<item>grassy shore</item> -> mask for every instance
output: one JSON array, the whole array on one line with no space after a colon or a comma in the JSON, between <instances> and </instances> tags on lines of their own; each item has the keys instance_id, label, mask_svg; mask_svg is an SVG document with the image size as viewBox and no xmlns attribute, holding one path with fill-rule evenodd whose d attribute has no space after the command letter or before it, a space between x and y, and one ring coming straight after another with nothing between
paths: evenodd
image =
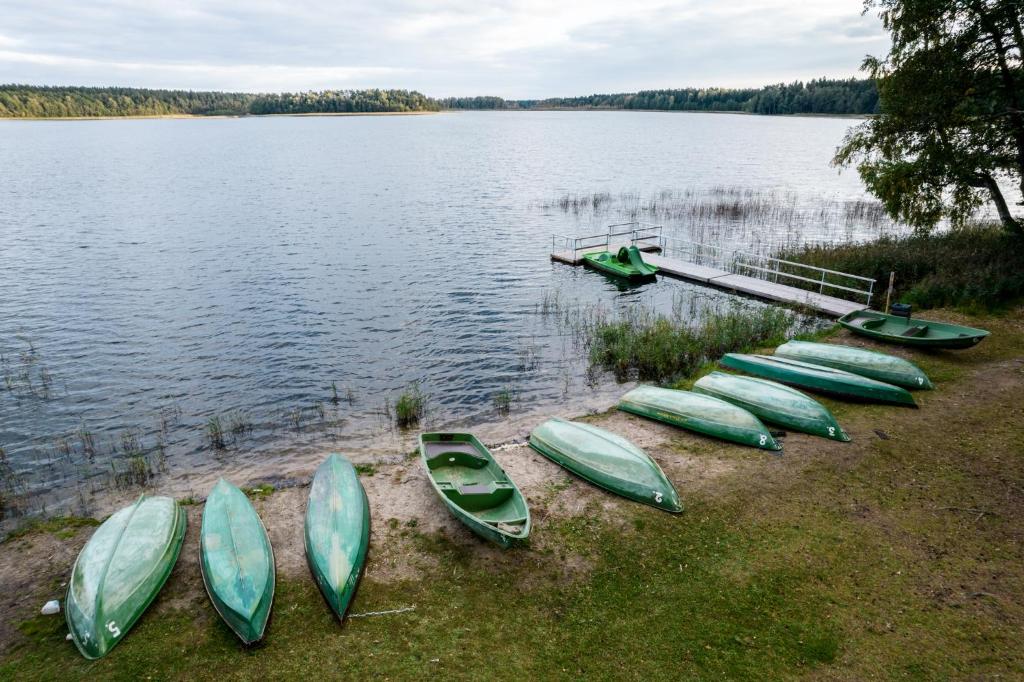
<instances>
[{"instance_id":1,"label":"grassy shore","mask_svg":"<svg viewBox=\"0 0 1024 682\"><path fill-rule=\"evenodd\" d=\"M842 445L799 434L787 435L782 457L711 440L618 412L588 417L589 421L629 436L656 458L680 491L686 510L674 516L612 496L571 477L523 448L502 449L494 455L522 485L534 512L535 528L530 547L503 552L476 540L430 499L414 462L382 466L364 478L372 502L397 497L393 510L375 517L369 562L351 614L415 606L415 610L348 620L341 626L333 619L302 563L300 522L305 489L280 490L255 501L274 540L280 576L273 616L263 645L246 651L214 614L198 580L196 548L201 505L188 506L190 526L182 558L157 602L117 648L100 662L86 662L65 639L63 618L36 615L44 600L59 595L74 557L92 529L48 525L0 545L1 612L0 679L235 679L328 676L361 678L538 679L1010 679L1024 675L1024 460L1024 310L972 316L933 310L928 316L989 328L993 337L967 352L907 353L932 376L938 390L917 394L920 410L826 401L854 440ZM876 347L841 332L832 340ZM402 515L422 494L424 507Z\"/></svg>"}]
</instances>

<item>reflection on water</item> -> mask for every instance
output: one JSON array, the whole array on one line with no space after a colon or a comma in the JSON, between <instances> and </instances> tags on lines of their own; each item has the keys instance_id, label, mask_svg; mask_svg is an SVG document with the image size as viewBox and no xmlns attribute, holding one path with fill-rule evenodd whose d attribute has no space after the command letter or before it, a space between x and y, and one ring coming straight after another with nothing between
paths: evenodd
<instances>
[{"instance_id":1,"label":"reflection on water","mask_svg":"<svg viewBox=\"0 0 1024 682\"><path fill-rule=\"evenodd\" d=\"M51 122L0 122L0 237L0 375L0 468L6 496L33 511L88 508L106 488L148 485L180 495L202 495L211 476L225 474L239 481L307 473L327 450L340 450L359 458L394 457L413 448L414 437L393 428L394 404L414 381L427 396L426 428L478 427L490 441L521 437L543 416L607 408L625 388L587 371L585 354L564 315L598 306L610 314L640 305L665 312L700 301L728 302L736 297L669 278L634 288L548 259L552 234L593 233L624 217L662 222L668 234L764 249L780 241L864 238L890 227L844 208L865 199L855 174L839 175L827 165L850 120L637 113L537 112L400 117ZM586 210L561 207L560 197L608 195Z\"/></svg>"}]
</instances>

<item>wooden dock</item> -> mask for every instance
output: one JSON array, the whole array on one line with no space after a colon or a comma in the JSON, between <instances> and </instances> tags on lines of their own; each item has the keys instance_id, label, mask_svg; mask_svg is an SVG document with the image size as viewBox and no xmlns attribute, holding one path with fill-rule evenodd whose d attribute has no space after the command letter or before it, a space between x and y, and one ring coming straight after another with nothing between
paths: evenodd
<instances>
[{"instance_id":1,"label":"wooden dock","mask_svg":"<svg viewBox=\"0 0 1024 682\"><path fill-rule=\"evenodd\" d=\"M637 243L639 250L649 252L644 257L645 262L658 267L661 273L764 299L805 306L824 314L839 317L851 312L864 309L866 305L762 279L731 273L725 270L696 264L659 255L661 247ZM576 251L555 251L550 255L553 260L579 266L585 253L604 251L617 252L618 248L629 244L617 244L609 246L602 245Z\"/></svg>"}]
</instances>

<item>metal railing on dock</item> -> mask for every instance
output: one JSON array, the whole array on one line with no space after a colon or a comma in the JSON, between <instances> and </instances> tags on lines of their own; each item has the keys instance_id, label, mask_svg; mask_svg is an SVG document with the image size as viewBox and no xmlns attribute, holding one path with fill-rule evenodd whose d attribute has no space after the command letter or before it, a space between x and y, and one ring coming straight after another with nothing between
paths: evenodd
<instances>
[{"instance_id":1,"label":"metal railing on dock","mask_svg":"<svg viewBox=\"0 0 1024 682\"><path fill-rule=\"evenodd\" d=\"M604 246L605 251L613 245L625 244L636 245L642 248L662 250L663 229L661 225L639 222L609 225L606 233L577 237L573 237L562 235L552 235L552 254L563 252L571 253L573 260L577 260L576 255L582 251L594 250Z\"/></svg>"},{"instance_id":2,"label":"metal railing on dock","mask_svg":"<svg viewBox=\"0 0 1024 682\"><path fill-rule=\"evenodd\" d=\"M817 292L824 294L826 289L840 291L863 298L865 306L870 306L873 297L874 279L764 255L671 237L661 236L662 251L667 254L683 253L690 262L723 269L736 274L742 274L777 283L797 282L805 284L798 288L809 288L805 285L817 285ZM839 279L845 282L840 284L832 279ZM786 268L797 271L790 273Z\"/></svg>"}]
</instances>

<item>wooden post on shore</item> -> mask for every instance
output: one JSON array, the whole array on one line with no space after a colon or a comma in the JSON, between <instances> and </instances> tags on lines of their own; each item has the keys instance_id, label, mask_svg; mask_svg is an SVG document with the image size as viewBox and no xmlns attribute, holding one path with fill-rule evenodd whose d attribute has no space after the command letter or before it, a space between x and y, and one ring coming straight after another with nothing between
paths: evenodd
<instances>
[{"instance_id":1,"label":"wooden post on shore","mask_svg":"<svg viewBox=\"0 0 1024 682\"><path fill-rule=\"evenodd\" d=\"M891 271L889 281L886 298L886 305L884 311L885 314L889 314L890 306L890 301L893 290L895 273L894 271Z\"/></svg>"}]
</instances>

